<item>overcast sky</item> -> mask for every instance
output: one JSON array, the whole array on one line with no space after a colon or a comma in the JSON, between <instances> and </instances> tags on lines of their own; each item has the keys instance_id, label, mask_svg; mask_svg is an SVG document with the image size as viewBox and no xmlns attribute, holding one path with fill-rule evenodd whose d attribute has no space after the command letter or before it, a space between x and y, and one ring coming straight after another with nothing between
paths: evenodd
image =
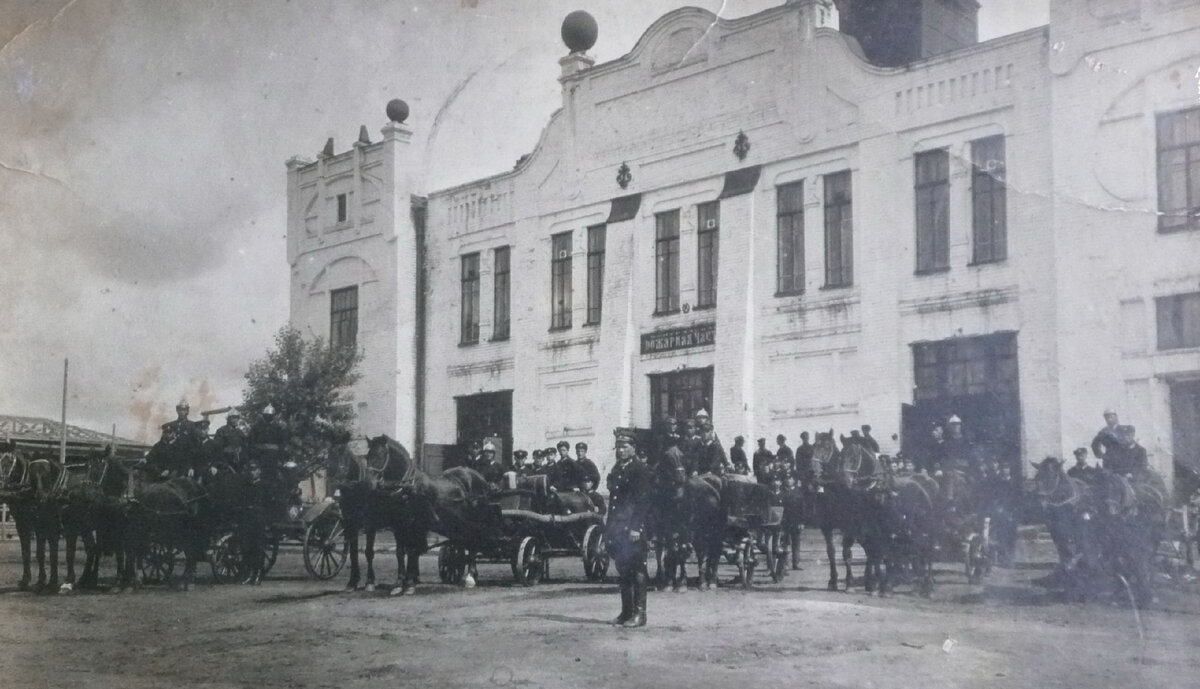
<instances>
[{"instance_id":1,"label":"overcast sky","mask_svg":"<svg viewBox=\"0 0 1200 689\"><path fill-rule=\"evenodd\" d=\"M239 402L247 363L263 354L287 316L288 272L285 254L285 160L293 154L313 158L331 135L339 152L347 149L363 123L377 140L387 100L400 96L409 102L425 192L505 170L535 145L541 129L561 101L557 60L566 53L559 36L560 19L573 9L588 9L599 23L599 40L590 53L601 62L624 55L656 17L688 3L731 17L748 15L784 0L226 0L0 0L0 238L0 413L59 418L63 358L71 359L68 422L151 441L179 398L187 396L194 412ZM1047 23L1047 0L981 0L980 32L983 40Z\"/></svg>"}]
</instances>

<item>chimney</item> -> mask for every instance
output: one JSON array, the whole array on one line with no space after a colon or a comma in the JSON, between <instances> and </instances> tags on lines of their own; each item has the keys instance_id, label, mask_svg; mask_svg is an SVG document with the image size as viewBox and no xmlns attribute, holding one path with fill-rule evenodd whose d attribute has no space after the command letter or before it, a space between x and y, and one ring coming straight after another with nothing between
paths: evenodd
<instances>
[{"instance_id":1,"label":"chimney","mask_svg":"<svg viewBox=\"0 0 1200 689\"><path fill-rule=\"evenodd\" d=\"M839 15L841 32L855 37L868 61L881 66L899 66L978 43L978 17L979 5L976 0L835 0Z\"/></svg>"}]
</instances>

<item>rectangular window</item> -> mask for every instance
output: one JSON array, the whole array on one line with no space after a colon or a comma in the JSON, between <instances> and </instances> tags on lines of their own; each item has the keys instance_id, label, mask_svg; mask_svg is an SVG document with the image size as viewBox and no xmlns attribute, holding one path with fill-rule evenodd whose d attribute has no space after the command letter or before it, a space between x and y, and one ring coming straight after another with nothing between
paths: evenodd
<instances>
[{"instance_id":1,"label":"rectangular window","mask_svg":"<svg viewBox=\"0 0 1200 689\"><path fill-rule=\"evenodd\" d=\"M655 314L676 313L680 309L679 290L679 223L680 215L678 210L656 214L656 301Z\"/></svg>"},{"instance_id":2,"label":"rectangular window","mask_svg":"<svg viewBox=\"0 0 1200 689\"><path fill-rule=\"evenodd\" d=\"M358 286L353 286L340 289L332 290L331 295L330 319L331 323L330 334L330 343L332 348L340 348L344 347L352 349L356 347L358 296Z\"/></svg>"},{"instance_id":3,"label":"rectangular window","mask_svg":"<svg viewBox=\"0 0 1200 689\"><path fill-rule=\"evenodd\" d=\"M971 142L972 166L973 233L973 263L986 263L1006 260L1006 177L1005 144L1003 136L995 136Z\"/></svg>"},{"instance_id":4,"label":"rectangular window","mask_svg":"<svg viewBox=\"0 0 1200 689\"><path fill-rule=\"evenodd\" d=\"M1163 350L1183 348L1200 347L1200 292L1156 298L1158 349Z\"/></svg>"},{"instance_id":5,"label":"rectangular window","mask_svg":"<svg viewBox=\"0 0 1200 689\"><path fill-rule=\"evenodd\" d=\"M798 294L804 292L804 228L803 205L803 180L777 187L777 295Z\"/></svg>"},{"instance_id":6,"label":"rectangular window","mask_svg":"<svg viewBox=\"0 0 1200 689\"><path fill-rule=\"evenodd\" d=\"M656 424L669 417L680 419L692 418L700 410L708 411L712 408L713 368L687 369L672 373L650 374L652 421Z\"/></svg>"},{"instance_id":7,"label":"rectangular window","mask_svg":"<svg viewBox=\"0 0 1200 689\"><path fill-rule=\"evenodd\" d=\"M460 344L470 344L478 342L479 336L479 314L480 292L479 257L478 252L461 256L461 317Z\"/></svg>"},{"instance_id":8,"label":"rectangular window","mask_svg":"<svg viewBox=\"0 0 1200 689\"><path fill-rule=\"evenodd\" d=\"M551 329L566 329L572 326L572 232L561 233L552 236L552 320Z\"/></svg>"},{"instance_id":9,"label":"rectangular window","mask_svg":"<svg viewBox=\"0 0 1200 689\"><path fill-rule=\"evenodd\" d=\"M917 154L915 160L916 232L917 258L916 273L939 271L949 267L949 235L948 214L949 192L949 159L948 150L941 149Z\"/></svg>"},{"instance_id":10,"label":"rectangular window","mask_svg":"<svg viewBox=\"0 0 1200 689\"><path fill-rule=\"evenodd\" d=\"M698 205L698 279L697 308L711 307L716 305L719 244L719 227L720 205L719 200Z\"/></svg>"},{"instance_id":11,"label":"rectangular window","mask_svg":"<svg viewBox=\"0 0 1200 689\"><path fill-rule=\"evenodd\" d=\"M587 287L588 291L586 324L592 325L600 323L602 312L604 271L605 267L606 225L596 225L588 228L587 272L588 270Z\"/></svg>"},{"instance_id":12,"label":"rectangular window","mask_svg":"<svg viewBox=\"0 0 1200 689\"><path fill-rule=\"evenodd\" d=\"M849 170L824 176L825 264L825 287L843 287L853 285L852 195L851 174Z\"/></svg>"},{"instance_id":13,"label":"rectangular window","mask_svg":"<svg viewBox=\"0 0 1200 689\"><path fill-rule=\"evenodd\" d=\"M337 223L343 223L347 221L348 213L348 205L347 194L337 194Z\"/></svg>"},{"instance_id":14,"label":"rectangular window","mask_svg":"<svg viewBox=\"0 0 1200 689\"><path fill-rule=\"evenodd\" d=\"M507 340L510 336L510 319L511 311L510 296L511 292L510 281L510 247L501 247L494 250L494 291L493 340Z\"/></svg>"},{"instance_id":15,"label":"rectangular window","mask_svg":"<svg viewBox=\"0 0 1200 689\"><path fill-rule=\"evenodd\" d=\"M1157 158L1159 230L1165 232L1193 229L1200 229L1200 107L1183 111L1159 115L1157 121Z\"/></svg>"}]
</instances>

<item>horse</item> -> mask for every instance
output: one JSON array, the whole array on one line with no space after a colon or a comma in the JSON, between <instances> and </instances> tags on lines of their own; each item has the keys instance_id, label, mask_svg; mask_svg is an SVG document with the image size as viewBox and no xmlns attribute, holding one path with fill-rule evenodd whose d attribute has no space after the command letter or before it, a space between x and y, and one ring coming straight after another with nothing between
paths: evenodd
<instances>
[{"instance_id":1,"label":"horse","mask_svg":"<svg viewBox=\"0 0 1200 689\"><path fill-rule=\"evenodd\" d=\"M166 550L182 550L185 558L182 589L189 590L194 580L196 564L202 557L212 531L209 494L194 479L175 477L152 483L137 480L132 499L129 503L127 527L124 542L124 570L120 574L120 581L135 585L134 568L138 558L148 555L152 543Z\"/></svg>"},{"instance_id":2,"label":"horse","mask_svg":"<svg viewBox=\"0 0 1200 689\"><path fill-rule=\"evenodd\" d=\"M15 443L9 442L0 447L0 499L7 503L15 524L22 555L23 574L18 584L18 589L22 591L28 590L32 578L31 574L32 554L31 549L37 517L37 498L31 474L31 461L17 448ZM44 568L39 573L44 580Z\"/></svg>"},{"instance_id":3,"label":"horse","mask_svg":"<svg viewBox=\"0 0 1200 689\"><path fill-rule=\"evenodd\" d=\"M1101 549L1110 570L1126 586L1136 605L1143 606L1153 599L1153 561L1166 524L1167 505L1165 484L1160 476L1148 469L1127 477L1102 469L1093 476L1092 487L1097 496L1097 504L1105 507L1100 511L1098 523Z\"/></svg>"},{"instance_id":4,"label":"horse","mask_svg":"<svg viewBox=\"0 0 1200 689\"><path fill-rule=\"evenodd\" d=\"M869 565L873 570L882 558L881 542L872 536L882 532L878 529L864 529L868 518L877 516L877 508L868 502L864 488L871 486L876 479L878 463L873 452L860 443L850 443L839 451L832 430L816 434L813 453L814 475L806 483L808 503L812 506L805 511L806 526L820 529L825 541L830 570L828 590L838 591L838 572L833 536L835 530L841 533L846 589L852 586L851 550L854 543L859 542L867 553Z\"/></svg>"},{"instance_id":5,"label":"horse","mask_svg":"<svg viewBox=\"0 0 1200 689\"><path fill-rule=\"evenodd\" d=\"M1035 470L1033 481L1034 491L1042 506L1043 516L1059 556L1060 568L1068 599L1083 601L1090 597L1097 577L1102 573L1103 564L1099 546L1097 523L1101 514L1094 503L1095 498L1086 482L1068 476L1060 460L1053 457L1047 457L1039 463L1031 463Z\"/></svg>"},{"instance_id":6,"label":"horse","mask_svg":"<svg viewBox=\"0 0 1200 689\"><path fill-rule=\"evenodd\" d=\"M368 439L368 466L393 467L389 475L401 477L396 482L386 481L382 485L392 493L385 495L385 504L391 511L393 531L396 535L398 563L402 566L397 575L403 577L398 595L412 595L419 576L418 557L428 549L427 534L432 531L448 538L466 552L467 566L463 582L467 588L474 586L476 571L474 554L486 549L502 536L499 530L502 526L495 522L489 501L490 486L481 474L467 467L454 467L446 470L438 477L430 477L418 468L403 445L385 435Z\"/></svg>"},{"instance_id":7,"label":"horse","mask_svg":"<svg viewBox=\"0 0 1200 689\"><path fill-rule=\"evenodd\" d=\"M350 591L360 588L361 572L358 559L360 534L365 535L366 587L368 591L375 591L374 552L375 533L379 527L391 528L397 540L396 552L398 571L396 591L402 593L402 574L406 569L406 551L399 546L401 533L398 529L402 513L386 488L380 487L398 483L403 477L404 461L392 462L389 455L376 455L376 465L369 466L367 460L356 456L349 450L348 439L333 446L328 459L328 465L333 478L349 550L350 577L346 587Z\"/></svg>"}]
</instances>

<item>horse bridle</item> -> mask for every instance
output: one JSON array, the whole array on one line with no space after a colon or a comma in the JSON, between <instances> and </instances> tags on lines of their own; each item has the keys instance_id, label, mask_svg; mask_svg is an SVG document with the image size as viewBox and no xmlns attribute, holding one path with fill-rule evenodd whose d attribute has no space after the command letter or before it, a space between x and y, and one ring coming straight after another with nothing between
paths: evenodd
<instances>
[{"instance_id":1,"label":"horse bridle","mask_svg":"<svg viewBox=\"0 0 1200 689\"><path fill-rule=\"evenodd\" d=\"M1072 485L1071 496L1060 502L1053 502L1051 499L1058 490L1062 482L1064 474L1060 463L1057 470L1053 472L1054 483L1048 492L1042 491L1039 486L1038 494L1046 503L1049 507L1060 507L1075 503L1082 497L1082 493L1074 489L1073 485L1069 483L1067 485Z\"/></svg>"},{"instance_id":2,"label":"horse bridle","mask_svg":"<svg viewBox=\"0 0 1200 689\"><path fill-rule=\"evenodd\" d=\"M10 485L10 480L19 463L22 467L22 474L16 485L22 485L28 480L29 462L21 455L11 451L0 454L0 460L7 459L11 461L8 469L0 480L0 485Z\"/></svg>"}]
</instances>

